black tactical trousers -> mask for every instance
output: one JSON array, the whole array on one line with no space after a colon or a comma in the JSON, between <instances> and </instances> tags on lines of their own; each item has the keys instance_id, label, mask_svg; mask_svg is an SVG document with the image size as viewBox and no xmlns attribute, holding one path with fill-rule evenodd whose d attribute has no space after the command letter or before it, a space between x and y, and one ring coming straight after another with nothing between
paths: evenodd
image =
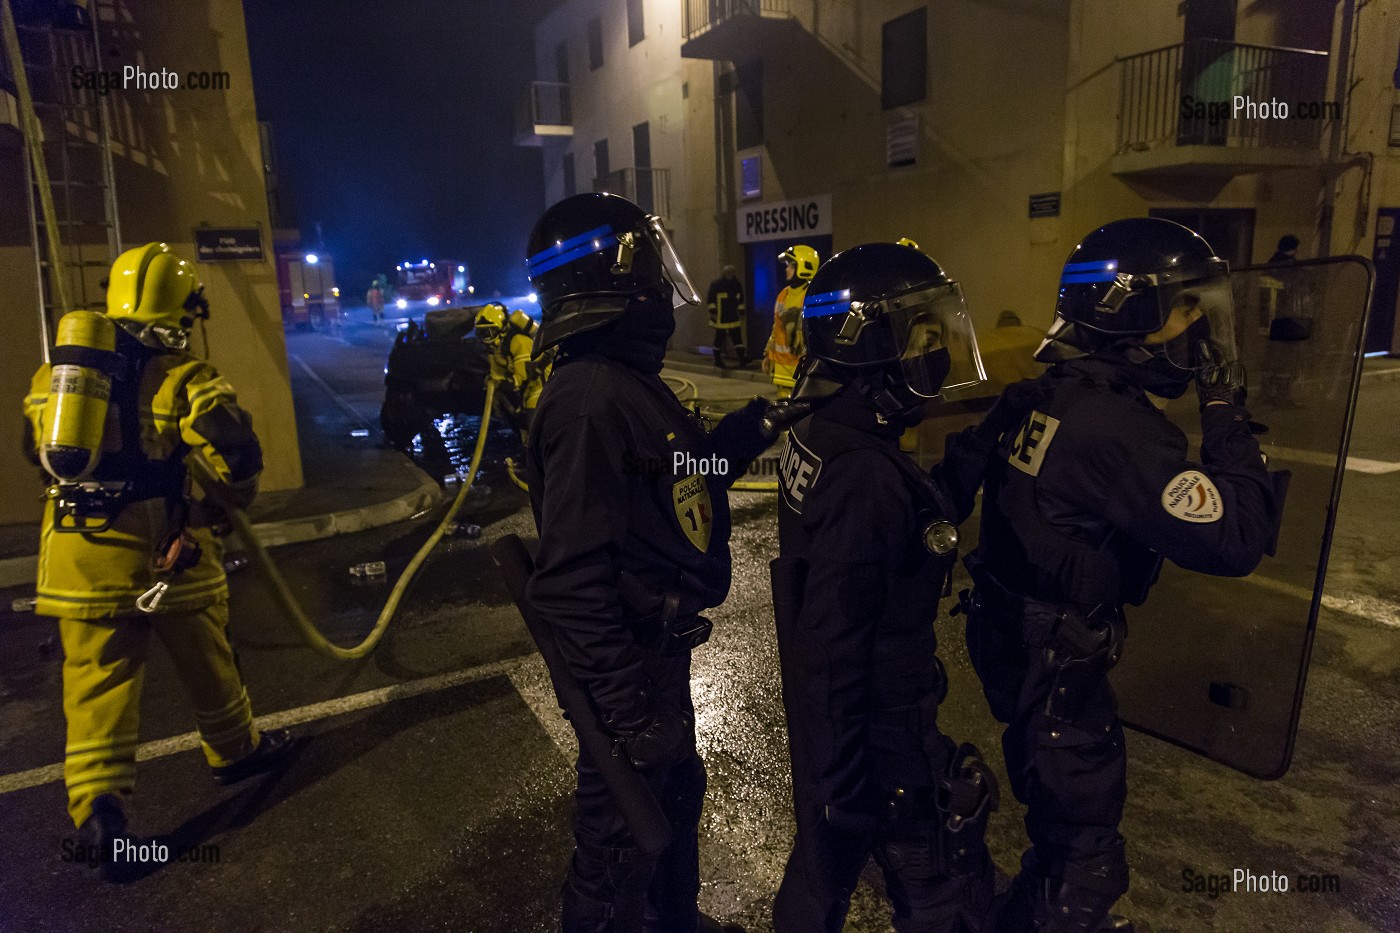
<instances>
[{"instance_id":1,"label":"black tactical trousers","mask_svg":"<svg viewBox=\"0 0 1400 933\"><path fill-rule=\"evenodd\" d=\"M1006 765L1015 797L1027 806L1026 827L1033 847L1023 860L1022 884L1037 880L1024 878L1029 873L1078 890L1090 901L1102 901L1104 913L1127 888L1128 872L1122 836L1118 832L1127 793L1125 742L1116 699L1105 672L1085 688L1082 705L1072 722L1048 714L1047 708L1060 666L1046 649L1025 644L1020 611L984 597L984 606L969 613L967 633L970 656L994 716L1007 726L1002 738Z\"/></svg>"},{"instance_id":2,"label":"black tactical trousers","mask_svg":"<svg viewBox=\"0 0 1400 933\"><path fill-rule=\"evenodd\" d=\"M936 808L939 790L933 781L944 772L953 745L934 729L913 729L900 736L887 735L871 756L878 761L897 749L904 753L904 767L886 769L890 778L913 767L922 773L922 781L898 781L901 793L890 790L890 807L876 819L831 813L818 799L801 775L794 774L796 838L772 912L776 933L839 933L843 928L852 894L868 860L873 856L884 875L886 891L893 908L892 923L897 933L960 933L978 930L992 895L994 873L983 842L984 824L967 827L967 840L951 837L942 824L947 815Z\"/></svg>"},{"instance_id":3,"label":"black tactical trousers","mask_svg":"<svg viewBox=\"0 0 1400 933\"><path fill-rule=\"evenodd\" d=\"M604 781L585 754L580 754L576 767L578 777L574 821L575 848L563 890L562 930L571 933L695 933L698 921L697 899L699 890L698 829L706 785L706 773L691 736L690 749L675 761L648 774L647 781L672 829L671 844L658 856L649 856L636 847ZM665 670L653 671L653 684L660 702L689 705L689 653L657 662Z\"/></svg>"}]
</instances>

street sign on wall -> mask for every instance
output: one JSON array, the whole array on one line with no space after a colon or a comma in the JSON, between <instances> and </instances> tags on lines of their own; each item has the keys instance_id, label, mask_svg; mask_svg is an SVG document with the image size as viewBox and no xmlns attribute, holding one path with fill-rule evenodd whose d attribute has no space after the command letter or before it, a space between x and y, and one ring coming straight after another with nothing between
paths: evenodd
<instances>
[{"instance_id":1,"label":"street sign on wall","mask_svg":"<svg viewBox=\"0 0 1400 933\"><path fill-rule=\"evenodd\" d=\"M737 225L738 243L750 243L810 236L830 235L832 231L831 208L831 196L827 194L803 199L742 205L737 209Z\"/></svg>"},{"instance_id":2,"label":"street sign on wall","mask_svg":"<svg viewBox=\"0 0 1400 933\"><path fill-rule=\"evenodd\" d=\"M264 257L260 228L195 228L194 235L197 262L252 261L262 261Z\"/></svg>"}]
</instances>

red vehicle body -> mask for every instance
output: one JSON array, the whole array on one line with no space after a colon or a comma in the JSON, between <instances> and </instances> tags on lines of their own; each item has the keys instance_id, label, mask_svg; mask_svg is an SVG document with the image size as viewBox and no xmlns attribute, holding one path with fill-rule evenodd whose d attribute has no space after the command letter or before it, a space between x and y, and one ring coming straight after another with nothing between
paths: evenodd
<instances>
[{"instance_id":1,"label":"red vehicle body","mask_svg":"<svg viewBox=\"0 0 1400 933\"><path fill-rule=\"evenodd\" d=\"M341 314L339 289L336 285L333 260L328 255L303 252L299 249L284 250L279 248L276 253L276 268L284 325L304 329L339 324Z\"/></svg>"},{"instance_id":2,"label":"red vehicle body","mask_svg":"<svg viewBox=\"0 0 1400 933\"><path fill-rule=\"evenodd\" d=\"M395 303L399 310L405 310L410 306L447 307L464 301L471 290L469 273L465 264L451 260L441 259L435 261L407 262L396 266Z\"/></svg>"}]
</instances>

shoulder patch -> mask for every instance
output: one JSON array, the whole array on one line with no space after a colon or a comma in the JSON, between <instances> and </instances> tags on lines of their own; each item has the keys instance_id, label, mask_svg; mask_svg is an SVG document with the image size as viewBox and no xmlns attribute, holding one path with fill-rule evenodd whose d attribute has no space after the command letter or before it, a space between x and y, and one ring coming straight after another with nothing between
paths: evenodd
<instances>
[{"instance_id":1,"label":"shoulder patch","mask_svg":"<svg viewBox=\"0 0 1400 933\"><path fill-rule=\"evenodd\" d=\"M1060 424L1060 420L1034 409L1011 439L1007 459L1010 464L1030 476L1038 476L1046 453Z\"/></svg>"},{"instance_id":2,"label":"shoulder patch","mask_svg":"<svg viewBox=\"0 0 1400 933\"><path fill-rule=\"evenodd\" d=\"M801 444L790 431L779 461L779 491L784 504L801 515L806 495L818 479L822 466L822 460Z\"/></svg>"},{"instance_id":3,"label":"shoulder patch","mask_svg":"<svg viewBox=\"0 0 1400 933\"><path fill-rule=\"evenodd\" d=\"M1223 502L1219 490L1207 476L1197 470L1187 470L1177 475L1168 482L1161 495L1161 502L1164 509L1174 517L1192 523L1214 523L1223 517Z\"/></svg>"}]
</instances>

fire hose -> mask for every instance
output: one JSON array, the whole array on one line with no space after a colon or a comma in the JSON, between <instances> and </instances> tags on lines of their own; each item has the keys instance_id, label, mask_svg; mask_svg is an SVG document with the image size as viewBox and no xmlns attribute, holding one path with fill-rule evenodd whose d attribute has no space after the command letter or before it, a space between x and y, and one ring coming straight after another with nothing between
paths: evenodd
<instances>
[{"instance_id":1,"label":"fire hose","mask_svg":"<svg viewBox=\"0 0 1400 933\"><path fill-rule=\"evenodd\" d=\"M291 619L308 645L325 656L342 662L364 658L377 646L397 612L402 597L431 552L451 526L465 501L476 476L484 450L494 398L494 384L488 380L484 407L477 439L466 478L442 520L430 536L415 554L398 578L370 632L359 644L352 647L342 647L327 640L307 616L278 569L259 540L245 511L233 504L211 465L196 451L186 458L193 474L206 496L225 511L235 531L245 544L252 565L264 580L279 609Z\"/></svg>"}]
</instances>

